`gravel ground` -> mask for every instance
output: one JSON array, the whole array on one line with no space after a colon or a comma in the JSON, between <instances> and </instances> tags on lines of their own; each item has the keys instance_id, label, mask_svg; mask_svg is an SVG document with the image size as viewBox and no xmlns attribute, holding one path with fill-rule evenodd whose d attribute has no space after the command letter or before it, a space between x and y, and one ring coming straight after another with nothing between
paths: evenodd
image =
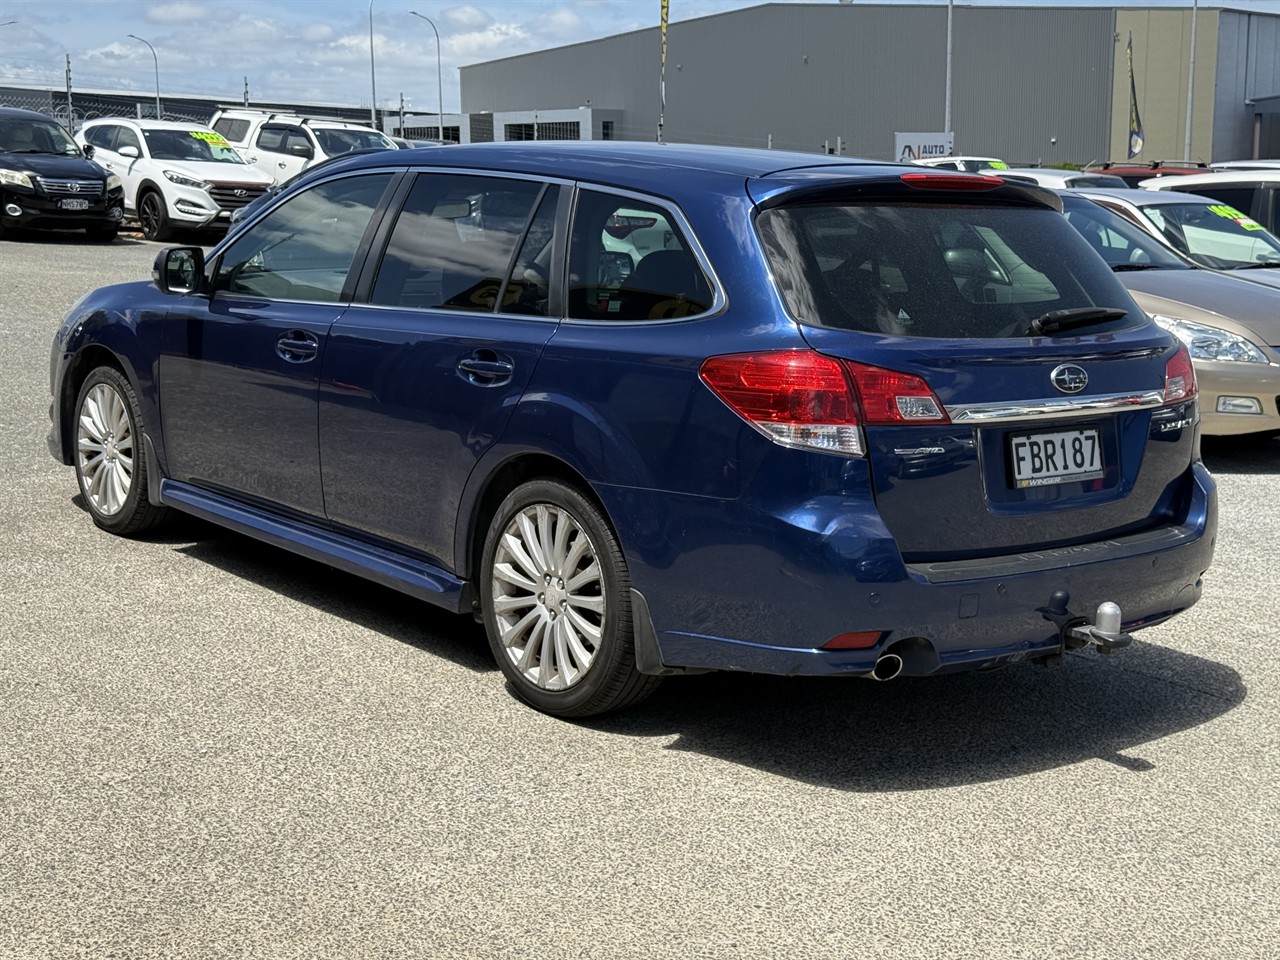
<instances>
[{"instance_id":1,"label":"gravel ground","mask_svg":"<svg viewBox=\"0 0 1280 960\"><path fill-rule=\"evenodd\" d=\"M713 675L668 681L652 701L626 715L572 725L521 707L504 688L475 624L193 520L138 542L99 533L77 503L74 476L45 451L50 335L73 300L96 285L146 277L157 246L127 235L108 247L40 236L0 243L0 429L0 958L806 958L1276 958L1280 953L1279 671L1273 654L1280 593L1280 442L1242 440L1205 446L1220 485L1222 531L1202 603L1113 658L1075 653L1063 667L887 683Z\"/></svg>"}]
</instances>

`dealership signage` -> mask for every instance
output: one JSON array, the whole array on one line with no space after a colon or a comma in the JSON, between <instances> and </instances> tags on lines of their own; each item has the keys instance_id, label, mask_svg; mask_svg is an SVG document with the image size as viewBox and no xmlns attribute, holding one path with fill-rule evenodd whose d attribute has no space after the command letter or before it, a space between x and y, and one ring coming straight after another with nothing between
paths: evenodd
<instances>
[{"instance_id":1,"label":"dealership signage","mask_svg":"<svg viewBox=\"0 0 1280 960\"><path fill-rule=\"evenodd\" d=\"M954 133L906 133L896 132L894 157L900 162L908 162L953 156Z\"/></svg>"}]
</instances>

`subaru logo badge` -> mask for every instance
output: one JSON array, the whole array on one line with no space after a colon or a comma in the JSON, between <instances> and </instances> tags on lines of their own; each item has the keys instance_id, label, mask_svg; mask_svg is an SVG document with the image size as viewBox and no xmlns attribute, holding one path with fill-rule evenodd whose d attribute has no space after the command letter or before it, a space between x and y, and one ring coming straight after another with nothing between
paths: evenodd
<instances>
[{"instance_id":1,"label":"subaru logo badge","mask_svg":"<svg viewBox=\"0 0 1280 960\"><path fill-rule=\"evenodd\" d=\"M1063 393L1072 394L1078 393L1084 389L1088 382L1088 375L1083 368L1075 364L1061 364L1051 372L1051 380L1054 386Z\"/></svg>"},{"instance_id":2,"label":"subaru logo badge","mask_svg":"<svg viewBox=\"0 0 1280 960\"><path fill-rule=\"evenodd\" d=\"M243 188L238 188L234 190L234 195L238 198L242 198L247 196L247 190Z\"/></svg>"}]
</instances>

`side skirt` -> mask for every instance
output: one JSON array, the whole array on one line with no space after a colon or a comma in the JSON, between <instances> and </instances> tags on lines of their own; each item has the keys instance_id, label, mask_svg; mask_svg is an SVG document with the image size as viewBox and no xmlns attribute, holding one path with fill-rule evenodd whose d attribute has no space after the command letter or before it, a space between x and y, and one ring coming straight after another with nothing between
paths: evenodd
<instances>
[{"instance_id":1,"label":"side skirt","mask_svg":"<svg viewBox=\"0 0 1280 960\"><path fill-rule=\"evenodd\" d=\"M281 548L378 583L457 613L470 611L470 598L466 582L433 565L406 557L312 525L280 517L178 481L163 479L158 485L160 503Z\"/></svg>"}]
</instances>

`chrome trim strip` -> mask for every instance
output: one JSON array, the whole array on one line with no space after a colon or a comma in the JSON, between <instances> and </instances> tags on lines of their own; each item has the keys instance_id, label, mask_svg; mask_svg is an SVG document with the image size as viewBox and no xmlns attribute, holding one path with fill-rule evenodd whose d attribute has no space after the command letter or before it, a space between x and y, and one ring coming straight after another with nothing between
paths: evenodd
<instances>
[{"instance_id":1,"label":"chrome trim strip","mask_svg":"<svg viewBox=\"0 0 1280 960\"><path fill-rule=\"evenodd\" d=\"M1126 394L1068 399L1049 398L1022 403L989 403L962 405L946 408L947 413L953 423L980 423L984 424L1029 421L1051 418L1078 417L1104 413L1157 408L1164 405L1164 394L1158 390L1135 394Z\"/></svg>"}]
</instances>

